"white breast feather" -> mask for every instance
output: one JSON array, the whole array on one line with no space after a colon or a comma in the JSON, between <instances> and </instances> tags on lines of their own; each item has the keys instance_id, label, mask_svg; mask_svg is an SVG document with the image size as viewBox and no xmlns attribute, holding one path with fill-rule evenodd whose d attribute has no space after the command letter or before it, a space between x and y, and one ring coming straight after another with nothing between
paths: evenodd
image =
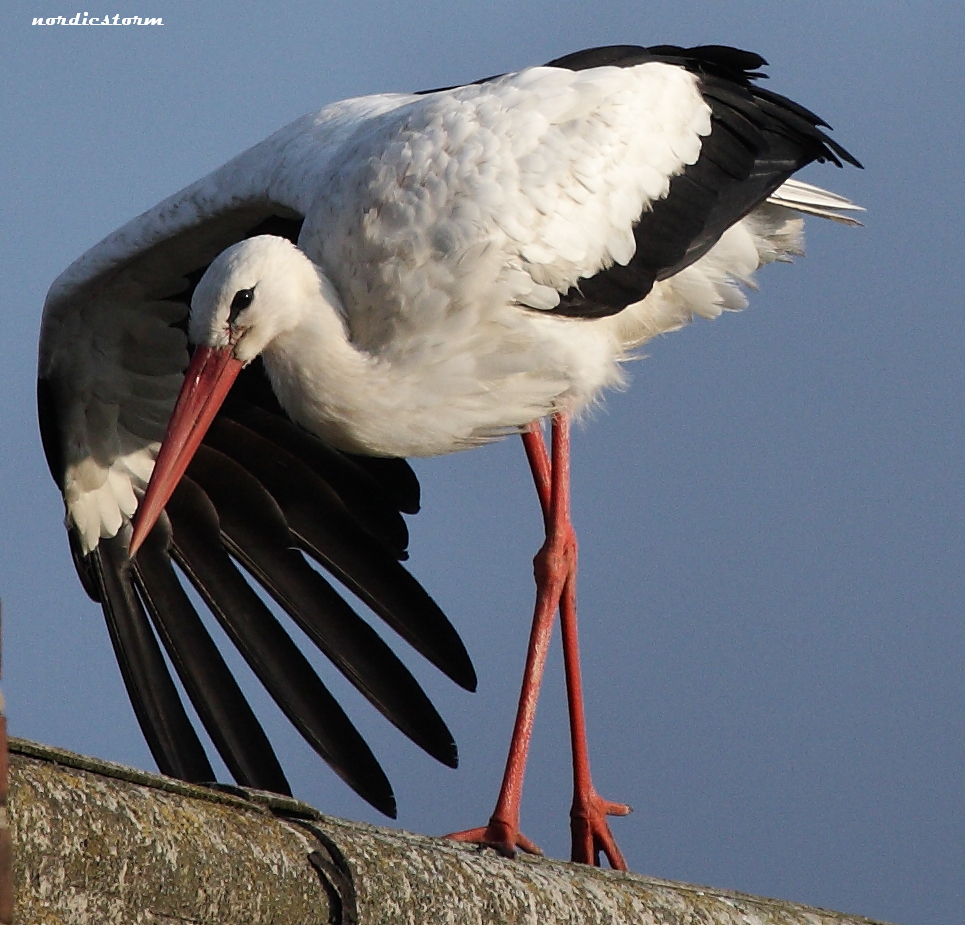
<instances>
[{"instance_id":1,"label":"white breast feather","mask_svg":"<svg viewBox=\"0 0 965 925\"><path fill-rule=\"evenodd\" d=\"M344 437L347 448L369 440L369 451L427 455L459 449L502 434L556 408L583 403L602 387L618 382L621 347L612 327L544 317L519 307L549 309L559 304L559 292L614 262L627 262L634 252L633 225L648 202L667 194L670 179L699 157L701 137L710 131L710 110L699 95L693 75L659 63L629 69L607 68L578 72L536 68L486 84L418 98L355 134L342 156L332 158L299 242L336 285L352 341L392 371L381 432Z\"/></svg>"}]
</instances>

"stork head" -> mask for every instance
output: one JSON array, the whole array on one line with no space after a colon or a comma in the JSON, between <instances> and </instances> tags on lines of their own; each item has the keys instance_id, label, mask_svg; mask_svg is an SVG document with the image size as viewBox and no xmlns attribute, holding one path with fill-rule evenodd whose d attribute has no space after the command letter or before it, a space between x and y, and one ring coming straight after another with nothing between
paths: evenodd
<instances>
[{"instance_id":1,"label":"stork head","mask_svg":"<svg viewBox=\"0 0 965 925\"><path fill-rule=\"evenodd\" d=\"M199 282L192 297L188 333L190 341L199 346L220 350L231 346L233 356L243 364L247 364L257 356L279 335L298 326L308 303L318 296L319 279L314 266L302 251L285 238L263 235L244 240L226 249L211 264Z\"/></svg>"},{"instance_id":2,"label":"stork head","mask_svg":"<svg viewBox=\"0 0 965 925\"><path fill-rule=\"evenodd\" d=\"M130 545L131 557L135 554L169 500L240 371L280 336L298 327L309 304L318 299L320 279L313 263L294 244L281 237L266 235L245 239L222 252L210 265L196 287L191 304L188 335L195 348L144 498L139 506Z\"/></svg>"}]
</instances>

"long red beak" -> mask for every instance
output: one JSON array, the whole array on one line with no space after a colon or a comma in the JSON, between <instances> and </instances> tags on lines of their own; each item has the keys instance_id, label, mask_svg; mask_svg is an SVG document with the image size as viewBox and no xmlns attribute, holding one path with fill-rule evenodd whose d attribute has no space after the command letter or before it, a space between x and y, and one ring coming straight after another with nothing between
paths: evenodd
<instances>
[{"instance_id":1,"label":"long red beak","mask_svg":"<svg viewBox=\"0 0 965 925\"><path fill-rule=\"evenodd\" d=\"M151 476L146 493L135 516L129 555L133 557L153 527L180 480L243 366L233 355L233 346L223 348L197 347L190 363Z\"/></svg>"}]
</instances>

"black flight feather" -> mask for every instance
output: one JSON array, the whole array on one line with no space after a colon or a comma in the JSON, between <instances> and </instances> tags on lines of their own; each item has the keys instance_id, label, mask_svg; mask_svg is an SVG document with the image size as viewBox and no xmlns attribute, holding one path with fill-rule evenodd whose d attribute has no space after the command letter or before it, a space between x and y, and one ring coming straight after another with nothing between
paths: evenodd
<instances>
[{"instance_id":1,"label":"black flight feather","mask_svg":"<svg viewBox=\"0 0 965 925\"><path fill-rule=\"evenodd\" d=\"M607 65L627 67L653 61L682 67L698 76L698 88L711 110L711 133L703 138L699 159L670 180L668 195L650 204L634 225L635 252L627 266L616 264L578 282L565 293L552 313L570 317L597 318L614 314L647 296L656 281L674 276L708 252L724 232L770 196L792 174L812 161L830 161L840 167L844 161L860 167L859 162L820 129L827 123L801 105L752 83L763 76L757 69L767 64L759 55L723 46L684 48L673 46L613 46L586 50L551 61L549 65L576 70Z\"/></svg>"},{"instance_id":2,"label":"black flight feather","mask_svg":"<svg viewBox=\"0 0 965 925\"><path fill-rule=\"evenodd\" d=\"M208 447L201 447L189 467L188 476L202 489L218 511L221 531L230 551L290 615L346 677L396 726L439 761L453 767L458 763L452 735L410 672L379 636L349 606L292 545L292 537L282 511L260 483L233 460Z\"/></svg>"},{"instance_id":3,"label":"black flight feather","mask_svg":"<svg viewBox=\"0 0 965 925\"><path fill-rule=\"evenodd\" d=\"M343 486L354 485L356 491L372 496L371 501L389 506L395 512L414 514L420 510L420 488L417 477L406 460L398 458L361 456L340 451L330 447L292 421L281 407L271 388L261 357L256 357L242 372L233 386L226 402L225 415L233 416L233 408L239 403L257 406L274 417L290 431L299 433L308 441L320 447L329 458L324 462L314 455L318 450L306 451L304 441L296 455L302 456L302 452L310 452L310 456L303 460L312 465L319 461L322 466L320 471L340 495Z\"/></svg>"},{"instance_id":4,"label":"black flight feather","mask_svg":"<svg viewBox=\"0 0 965 925\"><path fill-rule=\"evenodd\" d=\"M219 515L204 491L188 476L182 479L166 508L174 528L172 555L271 696L303 737L343 780L372 805L394 818L396 804L388 781L369 748L298 647L231 560L222 543Z\"/></svg>"},{"instance_id":5,"label":"black flight feather","mask_svg":"<svg viewBox=\"0 0 965 925\"><path fill-rule=\"evenodd\" d=\"M144 609L132 583L132 564L127 552L129 536L121 535L103 539L88 557L89 567L95 578L114 650L133 707L152 754L161 773L195 783L213 781L215 777L202 745L184 708Z\"/></svg>"},{"instance_id":6,"label":"black flight feather","mask_svg":"<svg viewBox=\"0 0 965 925\"><path fill-rule=\"evenodd\" d=\"M261 483L284 513L284 518L299 545L357 595L411 645L460 686L474 691L477 678L466 650L450 622L418 582L403 567L348 516L341 505L332 503L331 491L307 465L236 422L224 417L216 419L205 438L205 443L235 460Z\"/></svg>"},{"instance_id":7,"label":"black flight feather","mask_svg":"<svg viewBox=\"0 0 965 925\"><path fill-rule=\"evenodd\" d=\"M458 755L451 734L413 677L375 632L362 621L293 547L309 545L289 530L279 512L284 531L268 531L278 546L267 551L263 543L245 551L246 538L221 536L218 511L199 486L186 477L168 504L173 529L170 538L149 538L133 565L126 554L130 527L85 555L73 530L68 535L76 570L89 596L102 606L125 684L143 732L161 772L195 782L212 782L214 774L181 699L145 609L145 603L186 688L232 774L241 785L288 792L288 785L263 732L188 599L177 587L169 556L189 579L274 699L309 743L355 791L387 815L396 815L391 786L371 751L309 663L225 551L224 544L294 610L293 614L310 636L394 724L441 762L455 767ZM408 534L401 514L419 510L419 484L405 460L358 457L332 449L293 423L279 407L258 359L242 372L218 418L230 426L232 417L264 446L272 446L311 480L312 503L292 506L303 531L313 536L311 553L400 632L464 687L475 688L475 675L464 647L443 613L398 561L405 558ZM64 459L57 391L46 379L38 379L38 407L45 454L55 482L63 489ZM275 234L297 242L302 219L270 215L244 235ZM180 269L185 288L168 300L184 304L184 317L171 326L185 330L192 293L207 266ZM377 561L362 569L354 559L375 551ZM283 562L295 577L282 578L272 569ZM222 497L227 520L238 509ZM332 519L313 531L312 517ZM351 552L346 558L337 551L343 540ZM278 509L262 485L258 490Z\"/></svg>"},{"instance_id":8,"label":"black flight feather","mask_svg":"<svg viewBox=\"0 0 965 925\"><path fill-rule=\"evenodd\" d=\"M345 454L331 448L286 418L247 401L231 392L223 407L225 416L233 420L300 459L319 475L332 493L365 531L381 542L396 559L407 559L408 530L398 508L382 490L379 483Z\"/></svg>"},{"instance_id":9,"label":"black flight feather","mask_svg":"<svg viewBox=\"0 0 965 925\"><path fill-rule=\"evenodd\" d=\"M170 541L169 521L164 517L154 528L135 558L133 572L135 584L178 675L204 726L233 777L239 785L291 795L291 790L276 756L263 729L174 572L168 553Z\"/></svg>"}]
</instances>

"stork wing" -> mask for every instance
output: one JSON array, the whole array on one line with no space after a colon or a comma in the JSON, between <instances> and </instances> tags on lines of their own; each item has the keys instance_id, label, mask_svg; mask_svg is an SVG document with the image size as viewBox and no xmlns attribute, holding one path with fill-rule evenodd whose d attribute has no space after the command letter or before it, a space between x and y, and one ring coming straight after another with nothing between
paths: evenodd
<instances>
[{"instance_id":1,"label":"stork wing","mask_svg":"<svg viewBox=\"0 0 965 925\"><path fill-rule=\"evenodd\" d=\"M401 514L418 510L419 485L405 461L355 458L326 446L290 421L275 401L258 362L245 370L153 535L133 561L127 555L130 521L150 473L190 356L184 331L191 292L208 264L225 247L251 234L272 233L296 239L311 193L312 161L299 146L321 120L308 116L126 225L77 261L52 286L46 302L40 344L38 400L44 448L53 476L64 492L71 552L86 591L103 609L121 670L143 733L162 772L196 782L213 781L214 773L168 669L165 652L220 755L239 785L288 793L288 782L260 725L175 572L186 577L290 720L333 769L364 798L390 816L396 811L391 788L372 752L249 580L259 584L384 715L430 754L451 767L458 761L452 736L421 688L390 648L306 560L301 549L346 586L436 666L464 688L475 689L475 676L469 657L448 619L398 560L406 558L407 530ZM352 126L350 113L326 126L328 139Z\"/></svg>"},{"instance_id":2,"label":"stork wing","mask_svg":"<svg viewBox=\"0 0 965 925\"><path fill-rule=\"evenodd\" d=\"M828 209L855 208L847 199L787 178L812 161L829 161L841 168L843 161L861 168L861 163L826 133L827 123L802 105L754 84L767 62L757 54L723 46L676 47L609 46L579 52L551 62L551 66L579 70L607 65L626 68L649 63L671 64L697 77L697 89L710 111L711 132L701 139L699 157L670 179L665 195L648 203L633 225L634 250L629 260L612 263L593 275L582 277L563 295L555 313L576 317L605 317L645 298L656 281L675 276L707 254L728 229L766 201L844 222L856 223ZM775 197L780 187L787 195Z\"/></svg>"},{"instance_id":3,"label":"stork wing","mask_svg":"<svg viewBox=\"0 0 965 925\"><path fill-rule=\"evenodd\" d=\"M551 314L588 319L616 316L701 261L729 231L766 203L828 217L851 205L787 179L812 161L861 166L828 132L826 123L800 104L758 86L762 57L728 47L613 46L577 52L543 66L421 95L358 139L330 177L334 197L353 208L329 208L321 222L313 214L305 235L317 246L321 263L344 299L354 342L374 351L403 342L410 328L423 334L431 325L422 319L432 311L435 333L452 318L465 318L454 307L511 303ZM796 218L767 207L768 224ZM711 287L727 286L728 270Z\"/></svg>"}]
</instances>

